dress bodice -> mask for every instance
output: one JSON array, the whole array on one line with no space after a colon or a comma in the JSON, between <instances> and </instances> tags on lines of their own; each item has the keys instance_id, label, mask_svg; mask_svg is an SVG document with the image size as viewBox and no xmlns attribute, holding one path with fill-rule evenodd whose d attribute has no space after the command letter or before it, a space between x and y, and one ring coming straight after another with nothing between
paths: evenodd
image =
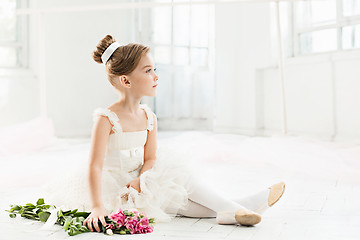
<instances>
[{"instance_id":1,"label":"dress bodice","mask_svg":"<svg viewBox=\"0 0 360 240\"><path fill-rule=\"evenodd\" d=\"M110 121L113 126L112 129L114 133L109 135L103 166L103 170L113 172L117 172L138 174L141 168L144 163L144 146L147 139L148 129L149 131L153 130L153 126L154 120L155 115L148 106L144 104L140 104L140 108L144 109L147 119L147 129L140 131L127 132L123 132L119 120L118 116L108 108L97 108L94 112L94 121L96 116L101 115L108 117Z\"/></svg>"}]
</instances>

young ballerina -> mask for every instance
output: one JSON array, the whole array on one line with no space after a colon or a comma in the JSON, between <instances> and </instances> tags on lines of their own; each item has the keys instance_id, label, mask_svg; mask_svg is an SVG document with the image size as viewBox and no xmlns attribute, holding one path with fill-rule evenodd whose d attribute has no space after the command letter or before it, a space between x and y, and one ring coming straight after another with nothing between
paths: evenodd
<instances>
[{"instance_id":1,"label":"young ballerina","mask_svg":"<svg viewBox=\"0 0 360 240\"><path fill-rule=\"evenodd\" d=\"M149 47L138 44L120 45L112 36L107 35L98 44L92 55L95 62L104 64L107 74L107 78L119 94L119 100L106 108L97 108L94 112L94 124L92 133L89 166L83 170L85 174L78 174L78 181L72 180L70 185L63 184L56 187L51 184L52 193L48 197L51 203L59 206L91 212L83 223L92 231L100 231L98 221L105 225L105 216L119 208L125 209L129 207L134 207L152 217L158 222L168 221L177 214L189 217L215 217L218 224L231 224L254 225L260 222L262 213L280 199L284 191L285 184L281 182L253 195L234 200L227 199L216 192L188 171L189 167L182 163L181 157L164 153L157 145L157 120L155 115L148 106L139 103L143 96L155 96L159 79L155 71L153 59Z\"/></svg>"}]
</instances>

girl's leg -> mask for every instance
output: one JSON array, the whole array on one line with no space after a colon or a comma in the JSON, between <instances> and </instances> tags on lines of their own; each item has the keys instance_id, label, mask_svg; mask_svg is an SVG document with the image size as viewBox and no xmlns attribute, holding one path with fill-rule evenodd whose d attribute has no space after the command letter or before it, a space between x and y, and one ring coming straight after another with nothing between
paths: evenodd
<instances>
[{"instance_id":1,"label":"girl's leg","mask_svg":"<svg viewBox=\"0 0 360 240\"><path fill-rule=\"evenodd\" d=\"M221 222L227 222L227 224L232 224L232 222L230 218L225 219L224 215L220 216L216 213L225 209L231 209L229 208L219 207L216 201L219 203L227 204L236 210L242 208L240 207L246 208L259 214L263 214L269 207L268 203L270 192L270 188L265 189L244 197L232 200L228 200L217 194L213 190L208 188L205 184L203 184L197 179L193 179L191 186L193 192L189 196L189 202L185 209L179 211L178 214L189 217L217 217L217 220ZM202 196L206 196L211 197L212 201L208 201L208 199L203 200ZM217 211L212 210L214 209L218 209ZM275 184L274 186L279 184ZM211 208L205 207L207 206Z\"/></svg>"},{"instance_id":2,"label":"girl's leg","mask_svg":"<svg viewBox=\"0 0 360 240\"><path fill-rule=\"evenodd\" d=\"M268 202L270 191L270 190L268 187L267 189L260 191L245 197L234 199L234 201L251 210L260 214L263 214L269 207Z\"/></svg>"},{"instance_id":3,"label":"girl's leg","mask_svg":"<svg viewBox=\"0 0 360 240\"><path fill-rule=\"evenodd\" d=\"M247 208L262 215L269 207L268 204L268 198L270 189L266 189L261 191L260 191L251 195L241 198L234 199L232 200ZM210 218L218 216L216 212L208 208L189 199L187 206L183 209L179 210L178 214L188 217L201 218Z\"/></svg>"},{"instance_id":4,"label":"girl's leg","mask_svg":"<svg viewBox=\"0 0 360 240\"><path fill-rule=\"evenodd\" d=\"M216 217L217 213L212 210L208 208L189 199L188 203L185 207L184 209L180 209L177 213L183 216L197 218L212 218Z\"/></svg>"},{"instance_id":5,"label":"girl's leg","mask_svg":"<svg viewBox=\"0 0 360 240\"><path fill-rule=\"evenodd\" d=\"M235 218L235 212L241 209L248 210L243 206L236 202L223 197L205 184L200 182L199 179L193 179L189 187L189 196L188 194L189 199L205 207L210 209L216 213L216 219L219 224L236 224L237 222ZM195 206L198 207L200 206Z\"/></svg>"},{"instance_id":6,"label":"girl's leg","mask_svg":"<svg viewBox=\"0 0 360 240\"><path fill-rule=\"evenodd\" d=\"M272 206L280 199L284 192L285 188L285 184L284 182L281 182L274 184L267 188L261 191L259 191L253 194L243 198L238 199L234 200L238 203L259 214L261 214L267 210L268 208Z\"/></svg>"}]
</instances>

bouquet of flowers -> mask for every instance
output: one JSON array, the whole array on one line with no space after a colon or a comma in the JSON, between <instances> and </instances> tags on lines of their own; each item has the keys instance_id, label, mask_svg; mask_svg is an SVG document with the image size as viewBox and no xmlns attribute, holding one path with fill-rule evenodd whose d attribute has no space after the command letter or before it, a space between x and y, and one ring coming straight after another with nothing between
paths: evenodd
<instances>
[{"instance_id":1,"label":"bouquet of flowers","mask_svg":"<svg viewBox=\"0 0 360 240\"><path fill-rule=\"evenodd\" d=\"M78 212L78 209L66 211L57 208L53 205L46 205L43 198L39 198L36 204L29 203L23 206L19 205L10 205L11 209L6 211L10 213L9 216L14 219L18 213L23 217L48 223L48 220L55 212L56 214L54 223L57 223L63 226L64 230L71 236L77 235L86 232L91 232L87 227L82 225L84 221L90 214L90 212ZM155 223L153 218L148 219L144 213L140 213L134 208L130 210L124 210L120 209L116 212L114 212L109 216L105 216L106 226L103 226L99 220L99 226L102 232L109 235L118 234L134 234L151 233L153 230L153 226Z\"/></svg>"},{"instance_id":2,"label":"bouquet of flowers","mask_svg":"<svg viewBox=\"0 0 360 240\"><path fill-rule=\"evenodd\" d=\"M148 219L144 213L139 213L136 209L126 210L122 210L121 208L116 212L112 213L109 217L111 222L106 224L106 233L110 235L114 233L123 234L136 234L149 233L153 232L153 227L154 219L152 218Z\"/></svg>"}]
</instances>

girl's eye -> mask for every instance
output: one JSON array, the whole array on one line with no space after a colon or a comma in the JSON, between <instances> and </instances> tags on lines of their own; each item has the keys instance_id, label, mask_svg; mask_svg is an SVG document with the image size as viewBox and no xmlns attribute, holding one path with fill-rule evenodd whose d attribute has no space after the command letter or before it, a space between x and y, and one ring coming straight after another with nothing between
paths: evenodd
<instances>
[{"instance_id":1,"label":"girl's eye","mask_svg":"<svg viewBox=\"0 0 360 240\"><path fill-rule=\"evenodd\" d=\"M152 70L150 69L149 69L145 72L148 73ZM158 69L154 68L154 72L156 72L156 70Z\"/></svg>"}]
</instances>

